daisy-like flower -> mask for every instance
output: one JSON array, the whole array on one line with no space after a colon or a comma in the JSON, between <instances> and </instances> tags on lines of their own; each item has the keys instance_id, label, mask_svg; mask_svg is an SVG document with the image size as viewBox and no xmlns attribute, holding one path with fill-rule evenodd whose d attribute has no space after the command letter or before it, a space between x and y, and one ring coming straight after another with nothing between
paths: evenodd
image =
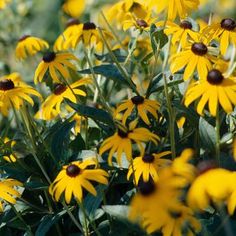
<instances>
[{"instance_id":1,"label":"daisy-like flower","mask_svg":"<svg viewBox=\"0 0 236 236\"><path fill-rule=\"evenodd\" d=\"M188 80L193 74L196 69L197 69L200 79L205 78L206 78L208 72L212 67L211 61L213 60L213 56L209 55L208 49L207 45L202 42L194 42L190 46L186 47L183 51L177 53L171 57L171 62L170 69L172 73L175 73L186 66L185 70L184 71L183 78L184 80Z\"/></svg>"},{"instance_id":2,"label":"daisy-like flower","mask_svg":"<svg viewBox=\"0 0 236 236\"><path fill-rule=\"evenodd\" d=\"M74 18L78 18L83 12L85 8L85 0L66 0L64 4L62 6L63 11L70 16Z\"/></svg>"},{"instance_id":3,"label":"daisy-like flower","mask_svg":"<svg viewBox=\"0 0 236 236\"><path fill-rule=\"evenodd\" d=\"M153 118L158 119L157 111L160 107L160 104L156 101L147 99L141 96L134 96L134 97L128 100L125 100L122 104L118 106L115 112L115 114L117 114L123 111L125 111L123 115L122 122L124 125L126 122L127 118L131 115L132 111L136 108L138 114L144 122L148 125L150 125L150 121L147 115L147 113L150 113L155 117Z\"/></svg>"},{"instance_id":4,"label":"daisy-like flower","mask_svg":"<svg viewBox=\"0 0 236 236\"><path fill-rule=\"evenodd\" d=\"M214 39L219 39L220 41L220 51L224 56L230 44L234 44L232 45L236 46L236 22L234 19L228 18L224 18L220 23L216 23L209 26L204 29L203 33L208 35L208 36L211 40Z\"/></svg>"},{"instance_id":5,"label":"daisy-like flower","mask_svg":"<svg viewBox=\"0 0 236 236\"><path fill-rule=\"evenodd\" d=\"M3 140L4 144L6 145L11 149L13 148L16 143L16 141L11 140L7 137L6 136ZM3 156L3 159L8 162L16 162L16 157L12 152L12 149L10 154Z\"/></svg>"},{"instance_id":6,"label":"daisy-like flower","mask_svg":"<svg viewBox=\"0 0 236 236\"><path fill-rule=\"evenodd\" d=\"M99 150L99 154L101 155L105 152L109 150L110 150L108 157L108 164L112 166L112 158L115 152L116 153L118 154L116 156L118 164L121 165L121 160L123 152L125 154L128 161L130 161L132 157L132 141L136 143L141 153L141 156L144 152L144 148L142 143L150 141L157 145L157 141L160 140L158 136L150 132L148 129L144 128L136 128L138 120L133 120L135 121L130 122L129 127L128 129L118 128L118 129L114 135L106 139L102 144Z\"/></svg>"},{"instance_id":7,"label":"daisy-like flower","mask_svg":"<svg viewBox=\"0 0 236 236\"><path fill-rule=\"evenodd\" d=\"M202 211L211 205L212 202L216 204L221 204L226 203L228 208L228 212L231 216L234 213L236 205L236 173L225 169L219 168L215 168L215 165L208 161L208 163L202 162L204 163L199 164L199 175L192 184L187 194L187 202L189 206L193 209Z\"/></svg>"},{"instance_id":8,"label":"daisy-like flower","mask_svg":"<svg viewBox=\"0 0 236 236\"><path fill-rule=\"evenodd\" d=\"M192 40L197 41L199 37L199 33L195 31L192 30L192 26L193 27L191 22L187 20L182 20L179 25L173 22L169 21L168 21L166 25L166 29L164 31L166 35L172 35L172 37L171 41L174 46L178 41L182 47L185 47L187 42L189 38L194 39Z\"/></svg>"},{"instance_id":9,"label":"daisy-like flower","mask_svg":"<svg viewBox=\"0 0 236 236\"><path fill-rule=\"evenodd\" d=\"M41 97L41 96L37 91L20 80L19 74L15 73L12 73L12 74L4 76L0 78L0 112L5 116L9 115L8 114L9 109L13 107L17 110L19 110L22 105L25 100L33 106L34 103L30 95L35 95L33 96Z\"/></svg>"},{"instance_id":10,"label":"daisy-like flower","mask_svg":"<svg viewBox=\"0 0 236 236\"><path fill-rule=\"evenodd\" d=\"M68 79L70 76L68 69L69 68L73 70L76 70L76 66L69 61L72 60L76 61L78 60L73 54L69 53L64 53L46 52L44 55L35 72L34 79L35 84L42 81L47 71L48 70L51 77L54 82L59 83L61 82L59 78L58 74L62 75L64 79Z\"/></svg>"},{"instance_id":11,"label":"daisy-like flower","mask_svg":"<svg viewBox=\"0 0 236 236\"><path fill-rule=\"evenodd\" d=\"M96 196L97 193L96 190L90 181L94 181L98 183L104 184L108 184L108 179L107 181L108 174L106 171L97 168L97 162L92 159L88 159L83 161L75 161L68 165L63 166L63 169L59 173L54 181L49 188L49 192L56 201L60 201L59 200L64 191L64 195L66 203L69 204L73 195L77 201L82 202L83 196L83 189Z\"/></svg>"},{"instance_id":12,"label":"daisy-like flower","mask_svg":"<svg viewBox=\"0 0 236 236\"><path fill-rule=\"evenodd\" d=\"M128 181L130 179L131 175L134 175L134 183L138 184L140 179L145 182L148 182L150 177L156 183L159 179L158 173L160 169L170 164L172 162L169 160L165 159L161 159L161 157L165 156L170 154L172 152L166 151L161 153L155 154L146 154L142 156L137 157L133 160L133 164L130 165L129 168L127 176Z\"/></svg>"},{"instance_id":13,"label":"daisy-like flower","mask_svg":"<svg viewBox=\"0 0 236 236\"><path fill-rule=\"evenodd\" d=\"M0 0L0 10L4 9L7 5L8 4L12 1L10 0Z\"/></svg>"},{"instance_id":14,"label":"daisy-like flower","mask_svg":"<svg viewBox=\"0 0 236 236\"><path fill-rule=\"evenodd\" d=\"M233 108L232 103L235 107L236 103L236 83L234 77L225 78L223 74L217 69L212 69L208 74L205 80L201 80L196 82L192 85L190 87L187 91L185 95L185 99L184 103L187 107L194 101L200 98L197 107L197 111L201 116L203 113L203 109L208 101L209 110L212 116L216 116L217 108L219 104L220 104L226 113L232 112Z\"/></svg>"},{"instance_id":15,"label":"daisy-like flower","mask_svg":"<svg viewBox=\"0 0 236 236\"><path fill-rule=\"evenodd\" d=\"M34 55L38 52L46 49L49 47L48 43L44 40L39 38L28 35L23 35L18 41L15 52L17 60L18 59L24 59L29 55L33 56Z\"/></svg>"},{"instance_id":16,"label":"daisy-like flower","mask_svg":"<svg viewBox=\"0 0 236 236\"><path fill-rule=\"evenodd\" d=\"M67 39L68 39L74 35L77 35L81 33L83 25L78 21L80 20L74 19L73 18L69 20L66 25L66 29L64 31L56 40L54 44L53 50L56 51L63 51L67 50L65 43L66 43Z\"/></svg>"},{"instance_id":17,"label":"daisy-like flower","mask_svg":"<svg viewBox=\"0 0 236 236\"><path fill-rule=\"evenodd\" d=\"M164 1L149 0L147 3L150 9L155 8L156 8L157 11L160 12L164 10L167 10L168 14L168 18L169 20L173 20L178 16L182 19L186 18L187 15L192 11L197 9L200 3L199 0L162 0Z\"/></svg>"},{"instance_id":18,"label":"daisy-like flower","mask_svg":"<svg viewBox=\"0 0 236 236\"><path fill-rule=\"evenodd\" d=\"M2 202L6 201L7 202L12 204L16 204L16 198L21 196L21 195L15 188L15 187L22 186L24 185L20 182L16 180L12 179L5 179L0 181L0 210L2 213L4 209L3 208Z\"/></svg>"},{"instance_id":19,"label":"daisy-like flower","mask_svg":"<svg viewBox=\"0 0 236 236\"><path fill-rule=\"evenodd\" d=\"M80 87L88 84L91 83L91 79L87 78L85 78L77 81L70 85L70 87L67 86L63 84L55 84L55 87L53 93L48 97L46 99L43 103L40 110L39 111L36 115L36 119L37 118L45 120L50 120L56 117L55 116L55 115L59 115L61 112L61 105L65 98L66 98L73 102L75 104L77 100L76 95L82 96L86 96L86 94L82 89L81 91Z\"/></svg>"},{"instance_id":20,"label":"daisy-like flower","mask_svg":"<svg viewBox=\"0 0 236 236\"><path fill-rule=\"evenodd\" d=\"M75 49L78 44L78 43L82 41L85 46L88 47L96 47L94 48L98 51L102 51L103 47L103 42L98 29L96 25L92 22L85 22L87 23L83 23L80 29L81 30L78 34L74 34L67 38L65 43L65 47L68 49L70 48ZM102 30L102 31L104 35L107 39L111 39L113 38L112 34L107 31L103 29Z\"/></svg>"}]
</instances>

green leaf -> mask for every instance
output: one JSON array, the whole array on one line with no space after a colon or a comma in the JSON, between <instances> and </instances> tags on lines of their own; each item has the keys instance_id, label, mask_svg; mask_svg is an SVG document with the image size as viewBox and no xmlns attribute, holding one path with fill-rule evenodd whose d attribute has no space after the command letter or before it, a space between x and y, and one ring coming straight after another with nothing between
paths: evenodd
<instances>
[{"instance_id":1,"label":"green leaf","mask_svg":"<svg viewBox=\"0 0 236 236\"><path fill-rule=\"evenodd\" d=\"M125 205L104 205L106 206L102 206L102 209L108 214L114 217L116 217L120 219L128 219L128 215L129 207Z\"/></svg>"},{"instance_id":2,"label":"green leaf","mask_svg":"<svg viewBox=\"0 0 236 236\"><path fill-rule=\"evenodd\" d=\"M67 99L66 100L66 101L70 107L74 109L79 115L91 118L93 120L96 122L101 122L113 127L114 127L114 123L112 118L109 113L101 109L99 109L92 107L87 106L79 104L72 103L72 102Z\"/></svg>"},{"instance_id":3,"label":"green leaf","mask_svg":"<svg viewBox=\"0 0 236 236\"><path fill-rule=\"evenodd\" d=\"M93 70L95 74L99 74L107 78L114 80L116 82L120 82L126 84L127 84L127 82L123 76L121 74L115 65L111 64L106 64L102 65L93 67ZM92 73L91 69L86 69L84 70L78 71L79 73L84 74L92 74Z\"/></svg>"},{"instance_id":4,"label":"green leaf","mask_svg":"<svg viewBox=\"0 0 236 236\"><path fill-rule=\"evenodd\" d=\"M205 119L201 117L199 121L199 132L201 143L201 144L206 150L213 151L215 150L216 140L216 132L214 127L205 120Z\"/></svg>"},{"instance_id":5,"label":"green leaf","mask_svg":"<svg viewBox=\"0 0 236 236\"><path fill-rule=\"evenodd\" d=\"M123 62L126 60L127 54L124 50L118 49L112 51L118 62L122 63ZM99 60L103 62L113 63L113 60L111 56L110 57L110 53L108 53L101 55L95 54L95 57Z\"/></svg>"},{"instance_id":6,"label":"green leaf","mask_svg":"<svg viewBox=\"0 0 236 236\"><path fill-rule=\"evenodd\" d=\"M48 185L45 185L44 183L37 181L29 181L31 182L26 182L24 185L24 187L32 190L44 190L48 189Z\"/></svg>"},{"instance_id":7,"label":"green leaf","mask_svg":"<svg viewBox=\"0 0 236 236\"><path fill-rule=\"evenodd\" d=\"M48 215L44 216L40 222L40 224L37 229L35 233L35 236L45 236L52 226L59 221L62 216L66 213L66 210L64 210L56 214L52 215Z\"/></svg>"}]
</instances>

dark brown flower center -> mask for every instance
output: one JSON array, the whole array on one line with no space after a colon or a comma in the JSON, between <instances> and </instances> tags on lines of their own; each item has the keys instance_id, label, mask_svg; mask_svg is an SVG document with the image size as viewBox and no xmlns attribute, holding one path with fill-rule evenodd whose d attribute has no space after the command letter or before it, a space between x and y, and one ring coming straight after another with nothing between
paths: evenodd
<instances>
[{"instance_id":1,"label":"dark brown flower center","mask_svg":"<svg viewBox=\"0 0 236 236\"><path fill-rule=\"evenodd\" d=\"M144 20L140 19L137 19L136 22L139 27L144 27L142 28L148 27L148 23Z\"/></svg>"},{"instance_id":2,"label":"dark brown flower center","mask_svg":"<svg viewBox=\"0 0 236 236\"><path fill-rule=\"evenodd\" d=\"M122 138L127 138L128 136L128 134L129 132L118 128L118 132L117 130L119 136Z\"/></svg>"},{"instance_id":3,"label":"dark brown flower center","mask_svg":"<svg viewBox=\"0 0 236 236\"><path fill-rule=\"evenodd\" d=\"M149 195L154 192L155 188L155 184L152 178L151 179L150 177L148 182L144 182L143 179L140 179L138 185L138 189L141 194L145 196Z\"/></svg>"},{"instance_id":4,"label":"dark brown flower center","mask_svg":"<svg viewBox=\"0 0 236 236\"><path fill-rule=\"evenodd\" d=\"M59 95L63 93L67 88L64 84L59 83L55 85L53 93L56 95Z\"/></svg>"},{"instance_id":5,"label":"dark brown flower center","mask_svg":"<svg viewBox=\"0 0 236 236\"><path fill-rule=\"evenodd\" d=\"M197 166L198 172L199 176L200 175L208 171L209 170L217 168L217 164L215 160L205 160L200 162L199 162Z\"/></svg>"},{"instance_id":6,"label":"dark brown flower center","mask_svg":"<svg viewBox=\"0 0 236 236\"><path fill-rule=\"evenodd\" d=\"M222 74L219 70L215 69L214 69L210 71L209 71L207 76L207 80L210 84L215 85L221 84L224 78Z\"/></svg>"},{"instance_id":7,"label":"dark brown flower center","mask_svg":"<svg viewBox=\"0 0 236 236\"><path fill-rule=\"evenodd\" d=\"M43 56L43 61L47 63L52 62L56 57L56 53L54 52L46 52Z\"/></svg>"},{"instance_id":8,"label":"dark brown flower center","mask_svg":"<svg viewBox=\"0 0 236 236\"><path fill-rule=\"evenodd\" d=\"M208 50L206 45L202 43L194 43L191 48L192 52L197 55L202 56L206 54L207 54Z\"/></svg>"},{"instance_id":9,"label":"dark brown flower center","mask_svg":"<svg viewBox=\"0 0 236 236\"><path fill-rule=\"evenodd\" d=\"M192 29L192 25L191 22L187 21L188 20L183 20L182 22L181 20L180 26L181 28L186 29Z\"/></svg>"},{"instance_id":10,"label":"dark brown flower center","mask_svg":"<svg viewBox=\"0 0 236 236\"><path fill-rule=\"evenodd\" d=\"M0 81L0 90L3 90L4 91L13 89L15 87L13 81L8 79L4 79Z\"/></svg>"},{"instance_id":11,"label":"dark brown flower center","mask_svg":"<svg viewBox=\"0 0 236 236\"><path fill-rule=\"evenodd\" d=\"M221 22L221 26L222 28L227 30L230 31L234 30L236 26L236 23L233 19L229 18L225 18L227 19L223 19Z\"/></svg>"},{"instance_id":12,"label":"dark brown flower center","mask_svg":"<svg viewBox=\"0 0 236 236\"><path fill-rule=\"evenodd\" d=\"M66 24L66 27L69 27L73 25L77 25L80 24L80 21L77 19L72 18L68 20Z\"/></svg>"},{"instance_id":13,"label":"dark brown flower center","mask_svg":"<svg viewBox=\"0 0 236 236\"><path fill-rule=\"evenodd\" d=\"M69 165L66 169L66 174L71 177L75 177L79 175L80 171L80 169L77 165L73 164Z\"/></svg>"},{"instance_id":14,"label":"dark brown flower center","mask_svg":"<svg viewBox=\"0 0 236 236\"><path fill-rule=\"evenodd\" d=\"M92 30L96 29L96 25L92 22L87 22L83 24L83 30Z\"/></svg>"},{"instance_id":15,"label":"dark brown flower center","mask_svg":"<svg viewBox=\"0 0 236 236\"><path fill-rule=\"evenodd\" d=\"M17 40L20 42L24 40L29 37L31 36L29 35L24 35Z\"/></svg>"},{"instance_id":16,"label":"dark brown flower center","mask_svg":"<svg viewBox=\"0 0 236 236\"><path fill-rule=\"evenodd\" d=\"M147 154L142 157L143 162L148 163L153 163L153 162L155 158L154 156L150 154Z\"/></svg>"},{"instance_id":17,"label":"dark brown flower center","mask_svg":"<svg viewBox=\"0 0 236 236\"><path fill-rule=\"evenodd\" d=\"M140 96L135 96L132 98L131 99L133 103L133 104L138 105L143 103L144 101L144 97Z\"/></svg>"}]
</instances>

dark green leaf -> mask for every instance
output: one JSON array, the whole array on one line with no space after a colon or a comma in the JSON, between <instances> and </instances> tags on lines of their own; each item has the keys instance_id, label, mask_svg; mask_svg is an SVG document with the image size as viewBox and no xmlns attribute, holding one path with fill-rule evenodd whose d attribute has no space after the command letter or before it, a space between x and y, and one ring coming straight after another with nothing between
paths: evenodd
<instances>
[{"instance_id":1,"label":"dark green leaf","mask_svg":"<svg viewBox=\"0 0 236 236\"><path fill-rule=\"evenodd\" d=\"M120 49L117 49L112 51L118 62L122 63L123 62L126 60L127 54L124 50ZM103 62L113 63L113 60L111 56L110 57L110 53L108 53L101 55L95 54L95 57L99 60Z\"/></svg>"}]
</instances>

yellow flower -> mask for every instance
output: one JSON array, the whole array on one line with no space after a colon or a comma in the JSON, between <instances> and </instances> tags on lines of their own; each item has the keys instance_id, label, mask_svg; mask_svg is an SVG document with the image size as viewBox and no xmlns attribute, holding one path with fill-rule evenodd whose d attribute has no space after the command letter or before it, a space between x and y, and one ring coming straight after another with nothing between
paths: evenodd
<instances>
[{"instance_id":1,"label":"yellow flower","mask_svg":"<svg viewBox=\"0 0 236 236\"><path fill-rule=\"evenodd\" d=\"M236 139L234 136L233 145L233 157L236 162Z\"/></svg>"},{"instance_id":2,"label":"yellow flower","mask_svg":"<svg viewBox=\"0 0 236 236\"><path fill-rule=\"evenodd\" d=\"M130 161L132 157L132 141L136 143L142 155L144 152L143 142L146 142L151 141L157 145L157 141L160 140L158 136L150 132L148 129L144 128L136 128L137 124L137 120L133 120L129 125L129 129L118 128L118 129L114 135L106 139L102 144L99 150L99 154L101 155L108 150L110 150L108 158L108 164L112 166L112 158L115 152L118 155L116 156L118 164L121 165L121 160L123 152L125 154L128 161Z\"/></svg>"},{"instance_id":3,"label":"yellow flower","mask_svg":"<svg viewBox=\"0 0 236 236\"><path fill-rule=\"evenodd\" d=\"M75 161L68 165L63 166L63 169L59 173L54 181L49 188L49 192L56 201L60 201L59 200L64 191L65 200L68 205L71 200L73 194L77 201L82 202L83 196L83 188L95 196L97 194L96 190L90 181L97 182L103 184L108 184L108 179L107 181L108 174L106 171L97 168L97 164L96 160L92 159L88 159L83 161Z\"/></svg>"},{"instance_id":4,"label":"yellow flower","mask_svg":"<svg viewBox=\"0 0 236 236\"><path fill-rule=\"evenodd\" d=\"M132 164L130 164L127 176L127 179L130 179L131 175L134 175L134 183L138 184L140 179L144 181L144 182L148 182L150 177L156 183L159 179L158 173L160 169L170 164L172 162L169 160L165 159L161 159L161 157L165 156L170 154L172 152L166 151L161 153L155 154L146 154L142 156L137 157L134 159Z\"/></svg>"},{"instance_id":5,"label":"yellow flower","mask_svg":"<svg viewBox=\"0 0 236 236\"><path fill-rule=\"evenodd\" d=\"M0 0L0 10L4 9L7 5L8 4L12 1L10 0Z\"/></svg>"},{"instance_id":6,"label":"yellow flower","mask_svg":"<svg viewBox=\"0 0 236 236\"><path fill-rule=\"evenodd\" d=\"M64 79L66 79L70 78L70 75L68 69L69 68L73 70L76 70L76 66L72 64L69 60L72 60L77 61L77 59L73 54L69 53L62 53L48 52L46 53L45 53L42 59L35 72L34 79L35 84L42 81L47 70L49 70L49 73L53 81L59 83L61 82L58 76L58 73L62 75Z\"/></svg>"},{"instance_id":7,"label":"yellow flower","mask_svg":"<svg viewBox=\"0 0 236 236\"><path fill-rule=\"evenodd\" d=\"M34 103L30 95L34 95L38 97L42 96L34 89L30 86L21 81L18 73L12 73L12 74L4 76L0 78L0 112L7 117L9 109L13 107L17 110L19 110L21 106L22 106L24 101L26 101L32 105L33 107Z\"/></svg>"},{"instance_id":8,"label":"yellow flower","mask_svg":"<svg viewBox=\"0 0 236 236\"><path fill-rule=\"evenodd\" d=\"M213 68L208 74L205 80L201 80L194 83L187 91L185 95L185 100L184 104L188 107L191 103L201 97L200 101L198 103L197 107L197 111L201 116L203 113L203 109L208 101L209 110L212 116L216 116L217 108L219 104L220 104L226 113L232 112L233 108L232 103L235 107L236 103L236 83L234 77L225 78L219 70Z\"/></svg>"},{"instance_id":9,"label":"yellow flower","mask_svg":"<svg viewBox=\"0 0 236 236\"><path fill-rule=\"evenodd\" d=\"M17 59L24 59L29 55L33 56L34 55L38 52L46 49L49 47L48 43L44 40L39 38L28 35L23 35L18 41L15 52Z\"/></svg>"},{"instance_id":10,"label":"yellow flower","mask_svg":"<svg viewBox=\"0 0 236 236\"><path fill-rule=\"evenodd\" d=\"M162 0L164 1L149 0L148 2L149 8L156 8L157 11L160 12L164 10L167 10L168 14L168 18L169 20L173 20L178 16L182 19L186 18L187 15L192 11L197 9L200 3L199 0L190 0L192 1L186 0Z\"/></svg>"},{"instance_id":11,"label":"yellow flower","mask_svg":"<svg viewBox=\"0 0 236 236\"><path fill-rule=\"evenodd\" d=\"M86 96L86 94L82 89L81 91L80 87L88 84L91 83L91 79L87 78L83 79L81 79L77 81L70 85L70 87L60 83L61 84L56 84L54 89L53 94L46 98L46 99L43 103L40 110L39 111L36 115L36 118L46 120L50 120L56 117L55 116L55 115L59 115L61 112L61 105L65 98L66 98L73 102L74 103L78 102L77 101L76 95L85 96Z\"/></svg>"},{"instance_id":12,"label":"yellow flower","mask_svg":"<svg viewBox=\"0 0 236 236\"><path fill-rule=\"evenodd\" d=\"M74 35L76 35L80 34L83 26L84 25L80 23L79 20L75 19L70 19L67 23L66 29L64 31L56 40L54 44L53 50L56 51L63 51L67 50L67 49L65 44L68 39Z\"/></svg>"},{"instance_id":13,"label":"yellow flower","mask_svg":"<svg viewBox=\"0 0 236 236\"><path fill-rule=\"evenodd\" d=\"M135 96L129 100L125 100L122 104L118 106L115 112L115 115L120 112L125 111L122 120L122 121L125 125L127 119L131 114L134 109L137 108L138 115L139 115L144 122L148 125L150 125L150 121L147 115L147 113L151 113L154 117L156 119L158 119L157 111L160 107L160 104L156 101L147 99L141 96Z\"/></svg>"},{"instance_id":14,"label":"yellow flower","mask_svg":"<svg viewBox=\"0 0 236 236\"><path fill-rule=\"evenodd\" d=\"M193 209L198 210L203 210L207 208L212 203L218 204L227 203L228 211L231 216L233 214L236 206L236 173L225 169L219 168L215 168L211 169L206 164L203 170L201 170L199 175L192 184L187 194L187 202L189 206Z\"/></svg>"},{"instance_id":15,"label":"yellow flower","mask_svg":"<svg viewBox=\"0 0 236 236\"><path fill-rule=\"evenodd\" d=\"M220 23L216 23L209 26L204 29L203 34L207 34L210 39L218 39L219 37L220 43L220 52L224 55L226 52L230 44L234 44L232 45L236 46L236 23L234 19L228 18L224 18Z\"/></svg>"},{"instance_id":16,"label":"yellow flower","mask_svg":"<svg viewBox=\"0 0 236 236\"><path fill-rule=\"evenodd\" d=\"M173 74L186 66L185 70L184 71L183 78L184 80L188 80L193 74L195 70L196 69L197 69L200 79L204 78L205 79L207 75L208 71L212 68L211 60L212 62L213 58L210 54L209 56L208 48L204 43L200 42L194 42L190 46L186 47L183 51L177 53L171 57L171 62L170 69Z\"/></svg>"},{"instance_id":17,"label":"yellow flower","mask_svg":"<svg viewBox=\"0 0 236 236\"><path fill-rule=\"evenodd\" d=\"M70 16L74 18L78 18L83 12L85 8L85 0L66 0L62 7L63 11Z\"/></svg>"},{"instance_id":18,"label":"yellow flower","mask_svg":"<svg viewBox=\"0 0 236 236\"><path fill-rule=\"evenodd\" d=\"M0 211L3 212L3 207L2 202L5 201L12 204L16 204L16 198L21 196L21 195L18 191L13 188L17 186L22 186L22 183L16 180L12 179L5 179L0 181Z\"/></svg>"},{"instance_id":19,"label":"yellow flower","mask_svg":"<svg viewBox=\"0 0 236 236\"><path fill-rule=\"evenodd\" d=\"M68 49L70 48L75 49L77 45L81 40L85 46L88 47L96 47L94 48L98 51L102 51L103 47L103 41L101 37L97 26L92 22L85 22L87 23L83 23L81 27L79 28L80 30L81 31L76 34L69 35L71 36L67 38L66 37L65 48ZM101 29L103 34L106 39L111 39L113 38L112 34L107 31L103 29Z\"/></svg>"},{"instance_id":20,"label":"yellow flower","mask_svg":"<svg viewBox=\"0 0 236 236\"><path fill-rule=\"evenodd\" d=\"M8 162L16 162L16 156L12 154L14 153L12 153L8 154L10 155L4 156L3 155L3 159L7 161ZM4 144L8 145L10 142L10 147L12 148L16 143L16 142L11 140L7 137L5 137L3 141L4 141Z\"/></svg>"},{"instance_id":21,"label":"yellow flower","mask_svg":"<svg viewBox=\"0 0 236 236\"><path fill-rule=\"evenodd\" d=\"M178 41L182 47L185 47L187 42L189 38L194 39L192 40L197 41L199 37L199 33L192 30L192 26L193 27L190 21L186 20L182 20L179 25L173 22L169 21L168 21L166 25L166 29L164 31L166 35L172 35L171 43L175 45Z\"/></svg>"}]
</instances>

